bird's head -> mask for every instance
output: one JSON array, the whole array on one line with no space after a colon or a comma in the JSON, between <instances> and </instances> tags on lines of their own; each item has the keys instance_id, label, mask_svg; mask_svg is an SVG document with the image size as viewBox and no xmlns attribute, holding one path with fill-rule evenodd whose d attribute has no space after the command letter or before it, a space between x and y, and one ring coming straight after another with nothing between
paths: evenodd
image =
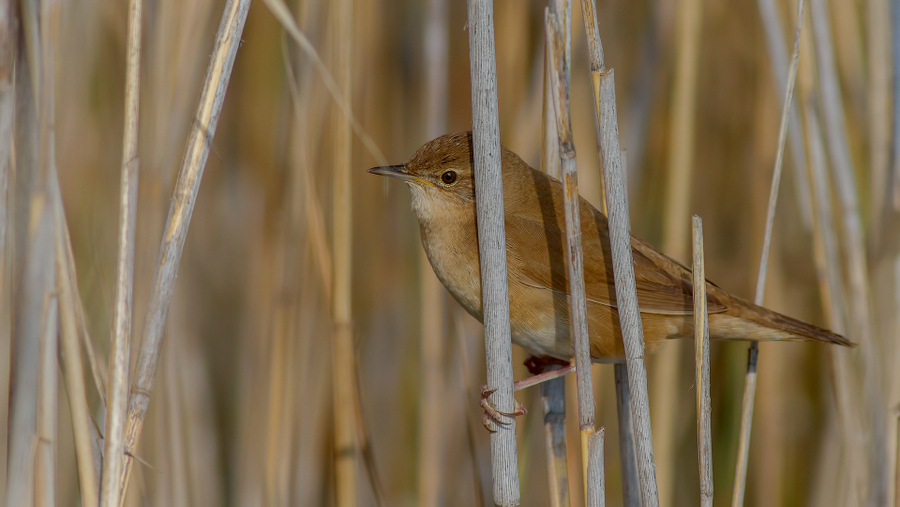
<instances>
[{"instance_id":1,"label":"bird's head","mask_svg":"<svg viewBox=\"0 0 900 507\"><path fill-rule=\"evenodd\" d=\"M367 172L401 179L409 185L413 196L413 208L420 220L441 212L449 206L474 206L474 187L472 138L471 131L441 136L429 142L420 148L408 163L399 165L374 167Z\"/></svg>"}]
</instances>

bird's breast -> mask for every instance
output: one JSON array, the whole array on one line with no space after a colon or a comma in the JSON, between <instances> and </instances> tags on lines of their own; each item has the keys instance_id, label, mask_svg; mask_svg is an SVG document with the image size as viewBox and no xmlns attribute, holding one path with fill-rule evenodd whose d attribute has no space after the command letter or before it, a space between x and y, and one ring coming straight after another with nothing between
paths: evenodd
<instances>
[{"instance_id":1,"label":"bird's breast","mask_svg":"<svg viewBox=\"0 0 900 507\"><path fill-rule=\"evenodd\" d=\"M421 237L424 249L435 274L439 280L457 301L472 315L480 321L482 320L480 268L475 225L465 227L445 221L420 220Z\"/></svg>"}]
</instances>

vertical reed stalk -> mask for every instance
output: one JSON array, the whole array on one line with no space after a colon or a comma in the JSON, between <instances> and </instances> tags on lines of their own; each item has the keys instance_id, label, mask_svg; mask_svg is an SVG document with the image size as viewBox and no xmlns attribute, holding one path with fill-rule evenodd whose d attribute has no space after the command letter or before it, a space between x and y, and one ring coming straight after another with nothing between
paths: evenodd
<instances>
[{"instance_id":1,"label":"vertical reed stalk","mask_svg":"<svg viewBox=\"0 0 900 507\"><path fill-rule=\"evenodd\" d=\"M50 175L56 174L55 145L55 69L59 38L59 14L60 6L58 0L42 0L40 4L40 38L41 64L38 108L40 148L39 157L39 197L42 201L41 215L47 218L46 244L35 245L48 251L41 254L43 266L48 272L48 289L44 292L40 333L36 424L35 507L52 507L56 505L56 491L58 400L58 304L53 235L55 221L50 200Z\"/></svg>"},{"instance_id":2,"label":"vertical reed stalk","mask_svg":"<svg viewBox=\"0 0 900 507\"><path fill-rule=\"evenodd\" d=\"M251 0L228 0L220 24L201 95L168 215L145 320L141 350L138 357L131 389L125 438L125 463L119 476L120 506L127 491L127 484L134 455L153 388L166 319L174 288L174 284L191 216L215 133L244 25Z\"/></svg>"},{"instance_id":3,"label":"vertical reed stalk","mask_svg":"<svg viewBox=\"0 0 900 507\"><path fill-rule=\"evenodd\" d=\"M444 439L443 382L445 358L443 352L444 344L443 289L433 272L423 249L419 252L419 266L421 301L421 389L420 393L418 475L418 505L425 507L440 505L443 449ZM426 137L433 140L446 130L448 62L447 0L429 0L427 7L424 47L425 85L425 123Z\"/></svg>"},{"instance_id":4,"label":"vertical reed stalk","mask_svg":"<svg viewBox=\"0 0 900 507\"><path fill-rule=\"evenodd\" d=\"M669 154L667 162L663 238L663 252L684 263L690 256L690 227L689 214L693 184L695 144L700 47L704 4L703 0L685 0L678 3L675 33L676 43L673 84L667 137ZM659 465L658 474L660 497L665 504L675 502L676 477L679 469L677 451L684 429L680 423L679 410L687 401L682 388L685 374L679 367L690 345L684 340L677 340L667 346L667 351L658 357L652 376L656 396L653 405L656 432L655 461Z\"/></svg>"},{"instance_id":5,"label":"vertical reed stalk","mask_svg":"<svg viewBox=\"0 0 900 507\"><path fill-rule=\"evenodd\" d=\"M890 18L888 0L867 0L866 5L867 20L866 29L868 40L867 48L869 125L868 133L870 160L870 217L872 221L872 230L878 231L884 212L887 194L884 190L888 182L888 171L891 143L891 121L890 100L891 74L890 49Z\"/></svg>"},{"instance_id":6,"label":"vertical reed stalk","mask_svg":"<svg viewBox=\"0 0 900 507\"><path fill-rule=\"evenodd\" d=\"M338 110L333 118L334 154L333 248L334 262L332 315L334 329L333 346L334 417L336 506L341 507L357 506L357 475L358 459L357 418L355 407L357 381L352 330L351 293L352 245L352 190L350 172L352 157L352 143L349 119ZM332 19L334 34L335 54L334 73L341 95L350 102L352 85L351 60L353 33L352 0L339 0L333 3Z\"/></svg>"},{"instance_id":7,"label":"vertical reed stalk","mask_svg":"<svg viewBox=\"0 0 900 507\"><path fill-rule=\"evenodd\" d=\"M543 409L550 502L552 507L566 507L570 506L567 462L565 420L566 415L565 378L556 378L541 384L541 394ZM560 180L559 139L557 131L557 120L553 99L555 92L553 85L553 75L555 70L551 61L551 39L545 30L544 59L543 74L544 80L543 92L541 169L545 172ZM549 2L557 20L571 13L571 3L567 0ZM570 73L571 24L569 21L564 37L567 50L566 69ZM548 369L559 369L555 365ZM568 73L565 80L569 81Z\"/></svg>"},{"instance_id":8,"label":"vertical reed stalk","mask_svg":"<svg viewBox=\"0 0 900 507\"><path fill-rule=\"evenodd\" d=\"M58 348L58 297L52 292L48 292L44 299L44 303L39 351L40 357L38 377L37 438L36 444L35 497L34 505L40 507L51 507L56 505L56 492L58 397L58 370L57 366ZM55 278L55 264L49 269Z\"/></svg>"},{"instance_id":9,"label":"vertical reed stalk","mask_svg":"<svg viewBox=\"0 0 900 507\"><path fill-rule=\"evenodd\" d=\"M783 37L782 21L775 0L757 0L766 39L767 48L776 90L785 89L787 85L789 63L786 44ZM796 107L792 107L789 114L788 146L790 150L797 199L803 224L808 231L812 226L810 187L804 172L806 165L803 142L804 137L803 126Z\"/></svg>"},{"instance_id":10,"label":"vertical reed stalk","mask_svg":"<svg viewBox=\"0 0 900 507\"><path fill-rule=\"evenodd\" d=\"M7 208L10 197L8 190L9 174L12 152L12 136L15 96L13 77L16 56L18 49L18 32L16 28L14 2L10 0L0 1L0 271L4 265L6 249Z\"/></svg>"},{"instance_id":11,"label":"vertical reed stalk","mask_svg":"<svg viewBox=\"0 0 900 507\"><path fill-rule=\"evenodd\" d=\"M895 211L900 212L900 6L895 2L891 2L890 12L891 22L890 32L891 36L891 55L893 76L892 83L892 136L890 174L889 184L885 190L887 194L885 208L890 203Z\"/></svg>"},{"instance_id":12,"label":"vertical reed stalk","mask_svg":"<svg viewBox=\"0 0 900 507\"><path fill-rule=\"evenodd\" d=\"M811 105L807 102L803 106L808 143L810 165L808 169L810 182L813 192L814 215L813 228L815 245L816 261L819 265L823 310L830 328L836 332L843 333L846 329L844 310L844 292L837 235L834 227L831 203L832 192L827 173L825 150L820 133L819 123ZM854 379L851 356L847 351L833 350L831 356L834 375L834 386L841 440L840 448L846 457L846 464L841 468L849 472L853 491L859 499L864 490L866 461L865 456L866 450L852 443L864 439L861 429L860 414L864 410L861 403L853 394Z\"/></svg>"},{"instance_id":13,"label":"vertical reed stalk","mask_svg":"<svg viewBox=\"0 0 900 507\"><path fill-rule=\"evenodd\" d=\"M140 81L142 0L130 0L127 29L125 111L122 167L120 175L120 200L113 336L110 355L106 434L101 495L102 507L117 507L120 494L119 476L123 466L124 456L124 434L126 422L132 326L134 273L134 258L138 189L138 136Z\"/></svg>"},{"instance_id":14,"label":"vertical reed stalk","mask_svg":"<svg viewBox=\"0 0 900 507\"><path fill-rule=\"evenodd\" d=\"M487 377L487 388L493 391L488 400L500 411L510 413L514 408L505 235L496 67L492 0L467 0L470 58L473 141L477 223L482 287ZM490 435L494 503L504 507L520 504L519 482L517 471L516 422L513 417L501 424L494 424L496 430Z\"/></svg>"},{"instance_id":15,"label":"vertical reed stalk","mask_svg":"<svg viewBox=\"0 0 900 507\"><path fill-rule=\"evenodd\" d=\"M709 332L707 310L706 283L704 260L702 220L695 214L692 218L693 258L693 286L695 366L696 365L695 383L697 394L697 435L699 462L701 507L713 507L713 481L711 423L709 344Z\"/></svg>"},{"instance_id":16,"label":"vertical reed stalk","mask_svg":"<svg viewBox=\"0 0 900 507\"><path fill-rule=\"evenodd\" d=\"M590 434L588 448L589 448L587 489L586 494L586 505L589 507L605 507L604 453L604 447L605 429L601 427L597 431Z\"/></svg>"},{"instance_id":17,"label":"vertical reed stalk","mask_svg":"<svg viewBox=\"0 0 900 507\"><path fill-rule=\"evenodd\" d=\"M792 101L798 66L800 37L803 15L804 0L799 0L794 37L794 43L779 130L778 144L770 191L763 245L758 274L754 303L761 306L763 302L768 261L778 193L782 169L789 114ZM749 349L747 372L745 378L745 388L743 397L742 414L738 453L732 502L733 507L743 506L751 429L757 379L758 357L758 342L752 342Z\"/></svg>"},{"instance_id":18,"label":"vertical reed stalk","mask_svg":"<svg viewBox=\"0 0 900 507\"><path fill-rule=\"evenodd\" d=\"M574 340L579 416L579 427L581 431L584 480L587 481L588 450L588 436L595 431L595 414L591 365L590 342L587 325L583 262L581 240L580 201L577 184L577 167L569 107L569 95L566 77L568 73L558 19L546 9L545 16L547 38L550 42L551 79L554 92L553 97L564 189L564 199L566 238L568 257L567 266L570 292L569 297Z\"/></svg>"},{"instance_id":19,"label":"vertical reed stalk","mask_svg":"<svg viewBox=\"0 0 900 507\"><path fill-rule=\"evenodd\" d=\"M60 322L60 335L61 357L72 422L78 475L81 494L81 504L85 506L99 505L97 482L99 478L95 473L95 464L91 446L90 424L92 424L91 415L87 400L81 351L79 343L79 331L74 300L80 297L76 291L77 283L69 268L67 257L67 238L64 212L57 178L53 175L51 196L55 213L56 266Z\"/></svg>"},{"instance_id":20,"label":"vertical reed stalk","mask_svg":"<svg viewBox=\"0 0 900 507\"><path fill-rule=\"evenodd\" d=\"M644 353L643 332L636 294L627 203L627 194L622 173L621 150L619 144L615 93L614 70L605 68L602 48L593 0L582 0L582 10L586 28L591 66L599 151L601 156L604 188L608 210L610 238L618 313L625 348L631 415L636 436L636 460L640 483L640 495L644 507L653 507L659 504L650 424L646 369L643 358ZM623 419L620 414L620 432Z\"/></svg>"},{"instance_id":21,"label":"vertical reed stalk","mask_svg":"<svg viewBox=\"0 0 900 507\"><path fill-rule=\"evenodd\" d=\"M887 502L888 488L887 455L887 418L881 384L880 346L873 338L870 316L868 270L863 227L857 193L857 187L845 129L844 114L833 49L826 3L822 0L811 0L811 16L825 125L825 134L830 156L831 177L835 180L834 190L837 194L845 239L841 242L848 279L849 306L848 311L848 332L859 343L862 360L863 388L867 426L870 430L868 469L864 475L868 480L866 496L873 505L883 505Z\"/></svg>"}]
</instances>

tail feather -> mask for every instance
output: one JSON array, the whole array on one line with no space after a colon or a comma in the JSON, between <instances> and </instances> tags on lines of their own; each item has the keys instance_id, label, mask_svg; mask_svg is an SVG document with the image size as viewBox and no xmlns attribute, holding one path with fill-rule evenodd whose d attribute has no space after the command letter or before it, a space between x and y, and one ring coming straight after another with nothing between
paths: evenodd
<instances>
[{"instance_id":1,"label":"tail feather","mask_svg":"<svg viewBox=\"0 0 900 507\"><path fill-rule=\"evenodd\" d=\"M769 341L814 341L845 346L854 347L854 343L840 335L812 324L763 308L733 296L715 294L727 307L727 312L709 315L710 337L715 339Z\"/></svg>"}]
</instances>

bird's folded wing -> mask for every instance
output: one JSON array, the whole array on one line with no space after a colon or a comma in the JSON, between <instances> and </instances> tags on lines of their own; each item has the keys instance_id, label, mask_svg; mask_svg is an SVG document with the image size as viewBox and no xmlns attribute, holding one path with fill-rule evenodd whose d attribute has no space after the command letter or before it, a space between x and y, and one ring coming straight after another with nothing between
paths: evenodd
<instances>
[{"instance_id":1,"label":"bird's folded wing","mask_svg":"<svg viewBox=\"0 0 900 507\"><path fill-rule=\"evenodd\" d=\"M519 282L530 286L569 294L565 233L555 226L548 227L531 217L524 217L507 214L506 221L508 240L508 259L520 269L510 269L510 273L519 273ZM649 245L632 238L632 254L639 307L642 313L684 315L693 313L693 290L689 271L673 260L653 251ZM582 208L582 248L584 264L586 298L589 302L616 308L616 301L607 223L604 216ZM708 295L708 312L715 313L726 311L726 307L714 297Z\"/></svg>"}]
</instances>

